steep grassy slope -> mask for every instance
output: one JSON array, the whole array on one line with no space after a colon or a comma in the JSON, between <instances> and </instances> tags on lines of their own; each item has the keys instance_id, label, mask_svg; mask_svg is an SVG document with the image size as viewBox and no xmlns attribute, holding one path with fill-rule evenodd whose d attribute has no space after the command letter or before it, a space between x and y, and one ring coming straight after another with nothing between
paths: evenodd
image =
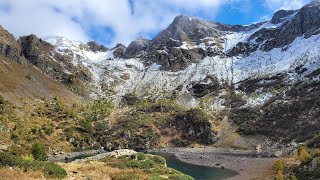
<instances>
[{"instance_id":1,"label":"steep grassy slope","mask_svg":"<svg viewBox=\"0 0 320 180\"><path fill-rule=\"evenodd\" d=\"M24 100L31 99L35 97L44 97L50 99L56 96L58 96L68 101L74 101L82 99L73 93L67 88L63 85L51 79L44 74L33 66L27 63L25 64L19 64L4 56L0 56L0 93L5 99L10 100L11 103L18 104L22 105Z\"/></svg>"}]
</instances>

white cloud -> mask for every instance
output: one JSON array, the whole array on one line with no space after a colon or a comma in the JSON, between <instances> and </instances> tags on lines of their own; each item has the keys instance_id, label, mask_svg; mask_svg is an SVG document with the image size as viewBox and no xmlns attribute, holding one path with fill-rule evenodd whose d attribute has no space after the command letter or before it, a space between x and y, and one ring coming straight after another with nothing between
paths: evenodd
<instances>
[{"instance_id":1,"label":"white cloud","mask_svg":"<svg viewBox=\"0 0 320 180\"><path fill-rule=\"evenodd\" d=\"M295 10L300 8L307 3L311 1L309 0L266 0L265 2L267 7L270 9L275 11L278 10L282 9L287 10Z\"/></svg>"},{"instance_id":2,"label":"white cloud","mask_svg":"<svg viewBox=\"0 0 320 180\"><path fill-rule=\"evenodd\" d=\"M0 24L7 29L17 37L25 35L34 34L43 38L47 36L63 36L70 39L84 41L90 40L93 36L103 42L110 42L108 45L112 46L119 42L126 44L141 35L145 36L157 33L171 23L174 17L180 14L190 15L201 14L213 18L218 12L220 7L227 4L241 5L241 9L250 9L245 7L250 4L250 0L153 0L130 0L134 2L134 13L132 13L131 5L128 0L0 0ZM268 7L272 9L278 9L282 8L289 9L294 9L303 5L305 0L265 0ZM112 34L103 30L107 28L112 30Z\"/></svg>"},{"instance_id":3,"label":"white cloud","mask_svg":"<svg viewBox=\"0 0 320 180\"><path fill-rule=\"evenodd\" d=\"M134 14L131 13L131 7L128 0L36 0L0 0L0 24L2 25L16 36L28 35L33 33L40 37L53 36L63 36L70 39L84 41L90 40L89 32L94 31L94 34L104 41L103 38L110 38L110 34L103 34L103 28L111 28L114 33L110 45L114 45L117 41L127 44L132 40L140 35L153 34L166 27L173 19L177 15L182 14L191 14L200 11L207 14L212 17L215 15L219 7L225 3L239 0L197 0L199 1L190 0L134 0Z\"/></svg>"},{"instance_id":4,"label":"white cloud","mask_svg":"<svg viewBox=\"0 0 320 180\"><path fill-rule=\"evenodd\" d=\"M1 15L0 23L7 29L16 36L32 34L32 33L37 35L41 37L61 34L69 38L76 38L83 41L89 40L85 32L84 32L79 24L72 21L71 18L62 14L58 14L51 8L42 2L38 3L32 3L32 0L17 0L8 2L1 0L0 5L6 4L8 10L4 11L0 11L0 17Z\"/></svg>"}]
</instances>

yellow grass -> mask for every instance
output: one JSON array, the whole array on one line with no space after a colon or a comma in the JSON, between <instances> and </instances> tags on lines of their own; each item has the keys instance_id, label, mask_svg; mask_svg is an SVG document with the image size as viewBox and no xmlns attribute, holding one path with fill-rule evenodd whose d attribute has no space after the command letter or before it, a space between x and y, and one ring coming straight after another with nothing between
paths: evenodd
<instances>
[{"instance_id":1,"label":"yellow grass","mask_svg":"<svg viewBox=\"0 0 320 180\"><path fill-rule=\"evenodd\" d=\"M21 171L23 170L13 168L5 167L0 167L0 180L44 180L46 179L42 173L41 172L33 171L30 170L26 172Z\"/></svg>"}]
</instances>

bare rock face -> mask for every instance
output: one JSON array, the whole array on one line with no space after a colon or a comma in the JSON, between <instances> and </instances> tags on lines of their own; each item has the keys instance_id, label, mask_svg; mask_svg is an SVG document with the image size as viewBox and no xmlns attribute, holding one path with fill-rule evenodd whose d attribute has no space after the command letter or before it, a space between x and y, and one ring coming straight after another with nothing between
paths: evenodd
<instances>
[{"instance_id":1,"label":"bare rock face","mask_svg":"<svg viewBox=\"0 0 320 180\"><path fill-rule=\"evenodd\" d=\"M0 55L6 56L7 57L19 63L23 62L22 61L22 57L20 55L21 50L19 45L13 36L6 30L4 28L0 26Z\"/></svg>"},{"instance_id":2,"label":"bare rock face","mask_svg":"<svg viewBox=\"0 0 320 180\"><path fill-rule=\"evenodd\" d=\"M146 51L149 46L150 40L140 37L136 40L131 42L127 48L125 49L124 58L128 58L137 57L141 56Z\"/></svg>"},{"instance_id":3,"label":"bare rock face","mask_svg":"<svg viewBox=\"0 0 320 180\"><path fill-rule=\"evenodd\" d=\"M88 49L94 52L104 52L108 51L108 47L107 49L105 46L97 44L96 42L91 41L86 44L88 47Z\"/></svg>"},{"instance_id":4,"label":"bare rock face","mask_svg":"<svg viewBox=\"0 0 320 180\"><path fill-rule=\"evenodd\" d=\"M291 10L280 10L276 12L273 17L271 21L272 24L276 24L280 23L287 17L295 13L297 11Z\"/></svg>"},{"instance_id":5,"label":"bare rock face","mask_svg":"<svg viewBox=\"0 0 320 180\"><path fill-rule=\"evenodd\" d=\"M194 42L198 41L202 38L211 36L215 33L217 33L217 32L214 28L213 30L214 24L210 24L206 25L200 21L196 19L189 19L188 17L184 16L177 16L169 27L163 31L159 33L159 35L154 39L152 43L155 45L161 44L165 44L167 42L171 39L182 41ZM211 26L211 29L207 28L207 26Z\"/></svg>"},{"instance_id":6,"label":"bare rock face","mask_svg":"<svg viewBox=\"0 0 320 180\"><path fill-rule=\"evenodd\" d=\"M136 154L137 152L133 150L125 149L121 149L119 150L115 150L111 152L102 153L94 156L89 157L82 159L78 159L72 162L76 163L90 161L96 161L109 157L113 157L117 158L125 156L130 156Z\"/></svg>"},{"instance_id":7,"label":"bare rock face","mask_svg":"<svg viewBox=\"0 0 320 180\"><path fill-rule=\"evenodd\" d=\"M44 59L39 56L42 54L44 54L50 52L54 50L54 47L50 44L38 38L34 35L28 35L30 36L25 36L20 38L18 41L21 47L22 51L22 53L32 64L39 65L43 64Z\"/></svg>"},{"instance_id":8,"label":"bare rock face","mask_svg":"<svg viewBox=\"0 0 320 180\"><path fill-rule=\"evenodd\" d=\"M116 46L116 47L112 48L114 49L113 55L115 56L113 57L119 58L123 57L125 52L126 46L120 43L119 42Z\"/></svg>"},{"instance_id":9,"label":"bare rock face","mask_svg":"<svg viewBox=\"0 0 320 180\"><path fill-rule=\"evenodd\" d=\"M178 114L175 118L175 123L174 121L175 126L181 128L187 140L194 140L200 143L207 144L211 144L215 143L218 139L218 138L216 134L212 129L213 124L212 124L207 120L206 116L203 112L198 109L192 109L183 114Z\"/></svg>"},{"instance_id":10,"label":"bare rock face","mask_svg":"<svg viewBox=\"0 0 320 180\"><path fill-rule=\"evenodd\" d=\"M218 80L214 77L208 76L203 80L199 82L195 82L191 84L190 85L189 90L194 96L199 98L209 94L215 91L219 90L220 86L220 84Z\"/></svg>"},{"instance_id":11,"label":"bare rock face","mask_svg":"<svg viewBox=\"0 0 320 180\"><path fill-rule=\"evenodd\" d=\"M320 20L319 16L320 12L320 2L316 1L311 2L313 3L308 4L297 11L286 11L282 10L277 12L272 19L270 23L276 24L283 23L282 25L276 28L261 29L250 36L249 40L254 41L261 46L261 50L265 51L269 51L275 48L283 48L293 42L297 37L301 37L308 38L313 35L320 33ZM250 47L246 49L251 49Z\"/></svg>"},{"instance_id":12,"label":"bare rock face","mask_svg":"<svg viewBox=\"0 0 320 180\"><path fill-rule=\"evenodd\" d=\"M252 52L253 52L259 48L256 46L254 46L248 43L240 42L233 48L232 48L230 52L228 52L228 56L232 57L233 56L237 56L241 54L245 54L246 55Z\"/></svg>"},{"instance_id":13,"label":"bare rock face","mask_svg":"<svg viewBox=\"0 0 320 180\"><path fill-rule=\"evenodd\" d=\"M73 54L69 54L67 49L64 55L57 53L56 54L54 50L54 46L47 42L39 38L34 35L27 36L21 37L18 41L20 45L21 49L21 54L25 56L28 61L40 69L48 74L54 79L59 81L65 84L71 88L71 90L83 95L83 87L85 83L89 83L92 78L91 72L87 68L82 65L76 66L73 63Z\"/></svg>"}]
</instances>

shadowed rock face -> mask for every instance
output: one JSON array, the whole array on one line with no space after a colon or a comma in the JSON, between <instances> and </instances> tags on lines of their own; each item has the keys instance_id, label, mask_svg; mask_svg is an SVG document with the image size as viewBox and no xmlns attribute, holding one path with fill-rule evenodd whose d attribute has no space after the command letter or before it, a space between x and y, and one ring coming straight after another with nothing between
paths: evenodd
<instances>
[{"instance_id":1,"label":"shadowed rock face","mask_svg":"<svg viewBox=\"0 0 320 180\"><path fill-rule=\"evenodd\" d=\"M103 52L109 51L107 50L109 49L105 47L105 46L97 44L96 42L91 41L87 43L88 49L94 52L100 52L98 51Z\"/></svg>"},{"instance_id":2,"label":"shadowed rock face","mask_svg":"<svg viewBox=\"0 0 320 180\"><path fill-rule=\"evenodd\" d=\"M199 82L195 82L191 84L190 85L189 90L194 96L199 98L202 97L203 97L211 93L219 90L220 86L220 84L217 78L208 76L204 80Z\"/></svg>"},{"instance_id":3,"label":"shadowed rock face","mask_svg":"<svg viewBox=\"0 0 320 180\"><path fill-rule=\"evenodd\" d=\"M125 49L124 58L137 57L142 56L144 51L149 47L150 40L140 37L136 40L131 42L127 48Z\"/></svg>"},{"instance_id":4,"label":"shadowed rock face","mask_svg":"<svg viewBox=\"0 0 320 180\"><path fill-rule=\"evenodd\" d=\"M125 52L126 46L120 43L118 43L114 49L113 47L114 51L113 54L116 58L120 58L123 57Z\"/></svg>"},{"instance_id":5,"label":"shadowed rock face","mask_svg":"<svg viewBox=\"0 0 320 180\"><path fill-rule=\"evenodd\" d=\"M291 10L280 10L276 12L273 17L271 21L272 24L277 24L283 22L285 18L295 13L297 11Z\"/></svg>"},{"instance_id":6,"label":"shadowed rock face","mask_svg":"<svg viewBox=\"0 0 320 180\"><path fill-rule=\"evenodd\" d=\"M46 53L50 52L54 50L54 47L50 44L38 38L34 35L29 35L31 36L25 36L20 38L18 41L22 50L22 54L33 64L42 66L44 59L40 57L40 55Z\"/></svg>"},{"instance_id":7,"label":"shadowed rock face","mask_svg":"<svg viewBox=\"0 0 320 180\"><path fill-rule=\"evenodd\" d=\"M174 20L169 26L168 28L161 32L156 37L152 42L152 44L156 46L161 44L165 44L171 39L177 40L182 42L183 41L184 41L197 44L198 43L199 43L202 38L209 37L215 37L221 35L221 32L217 29L217 25L211 22L201 20L194 18L189 18L185 16L177 16Z\"/></svg>"},{"instance_id":8,"label":"shadowed rock face","mask_svg":"<svg viewBox=\"0 0 320 180\"><path fill-rule=\"evenodd\" d=\"M0 25L0 55L3 55L15 61L20 63L22 62L22 58L20 55L21 49L19 45L16 41L14 37L8 31L4 29Z\"/></svg>"}]
</instances>

